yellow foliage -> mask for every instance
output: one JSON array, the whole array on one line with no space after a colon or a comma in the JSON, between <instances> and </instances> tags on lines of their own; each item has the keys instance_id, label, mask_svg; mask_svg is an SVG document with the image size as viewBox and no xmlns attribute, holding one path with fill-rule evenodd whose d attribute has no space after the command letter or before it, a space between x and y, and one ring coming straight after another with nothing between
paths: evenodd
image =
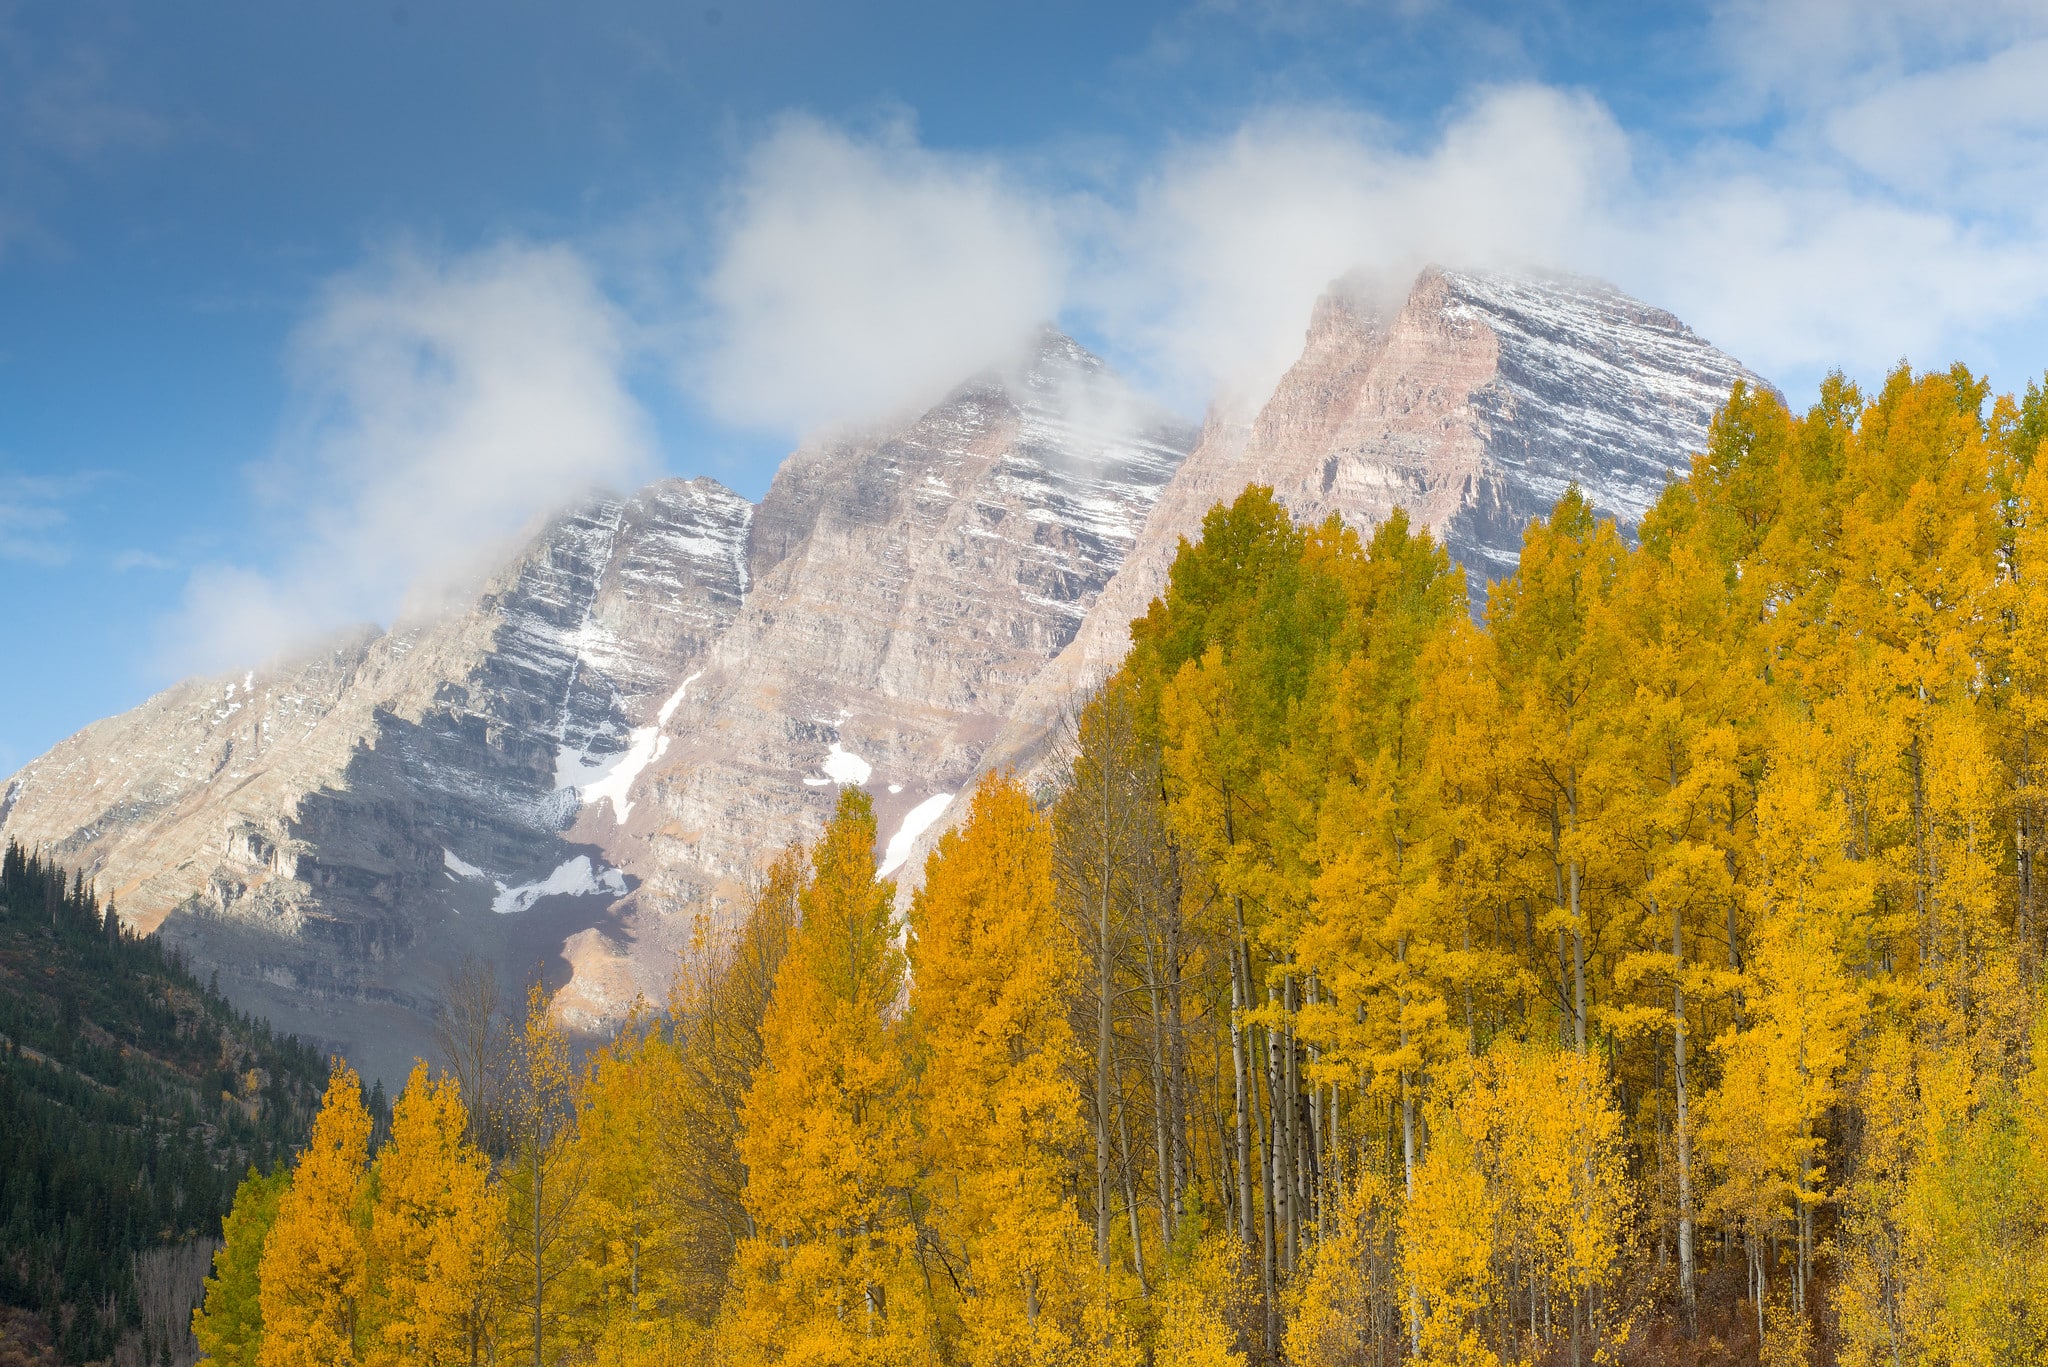
<instances>
[{"instance_id":1,"label":"yellow foliage","mask_svg":"<svg viewBox=\"0 0 2048 1367\"><path fill-rule=\"evenodd\" d=\"M1497 1361L1480 1339L1479 1315L1495 1301L1493 1235L1501 1213L1471 1144L1454 1126L1446 1126L1416 1172L1414 1196L1407 1202L1400 1221L1404 1274L1414 1301L1410 1312L1418 1317L1421 1358L1426 1362L1483 1365Z\"/></svg>"},{"instance_id":2,"label":"yellow foliage","mask_svg":"<svg viewBox=\"0 0 2048 1367\"><path fill-rule=\"evenodd\" d=\"M1395 1350L1385 1340L1375 1306L1405 1299L1406 1276L1387 1254L1397 1247L1401 1202L1392 1183L1371 1169L1347 1176L1342 1206L1330 1210L1312 1243L1305 1268L1291 1285L1284 1345L1289 1361L1300 1367L1376 1367ZM1394 1337L1405 1346L1407 1334L1398 1332Z\"/></svg>"},{"instance_id":3,"label":"yellow foliage","mask_svg":"<svg viewBox=\"0 0 2048 1367\"><path fill-rule=\"evenodd\" d=\"M566 1322L574 1319L573 1277L585 1220L583 1153L575 1141L576 1096L568 1037L552 1014L550 998L538 978L529 987L525 1016L514 1039L509 1124L512 1146L503 1181L509 1256L503 1261L502 1293L507 1310L501 1347L506 1354L545 1360L552 1344L576 1337Z\"/></svg>"},{"instance_id":4,"label":"yellow foliage","mask_svg":"<svg viewBox=\"0 0 2048 1367\"><path fill-rule=\"evenodd\" d=\"M674 1314L676 1306L675 1272L657 1192L660 1148L656 1107L667 1047L643 1028L628 1028L592 1061L582 1092L582 1106L574 1142L579 1152L574 1167L581 1182L577 1261L570 1274L580 1335L613 1343L639 1342L648 1325Z\"/></svg>"},{"instance_id":5,"label":"yellow foliage","mask_svg":"<svg viewBox=\"0 0 2048 1367\"><path fill-rule=\"evenodd\" d=\"M1072 1359L1084 1344L1091 1235L1074 1208L1066 1179L1067 1157L1082 1142L1078 1052L1064 1006L1076 969L1074 945L1060 925L1053 893L1051 832L1015 779L997 774L981 781L964 826L942 836L912 908L913 1030L920 1055L925 1217L957 1280L962 1360L971 1364L1048 1363Z\"/></svg>"},{"instance_id":6,"label":"yellow foliage","mask_svg":"<svg viewBox=\"0 0 2048 1367\"><path fill-rule=\"evenodd\" d=\"M498 1274L507 1254L504 1191L490 1182L490 1162L466 1139L467 1116L452 1079L430 1079L423 1063L416 1065L394 1109L391 1136L378 1155L369 1244L375 1279L375 1335L363 1354L366 1364L454 1364L470 1362L486 1350L497 1309Z\"/></svg>"},{"instance_id":7,"label":"yellow foliage","mask_svg":"<svg viewBox=\"0 0 2048 1367\"><path fill-rule=\"evenodd\" d=\"M733 1362L898 1363L928 1360L933 1346L910 1218L916 1147L905 1102L906 1070L900 1029L893 1015L904 971L892 924L893 885L874 878L875 822L867 795L849 787L813 856L813 878L801 895L803 921L782 968L764 1026L763 1060L745 1104L742 1149L749 1173L745 1204L756 1231L740 1244L729 1306Z\"/></svg>"},{"instance_id":8,"label":"yellow foliage","mask_svg":"<svg viewBox=\"0 0 2048 1367\"><path fill-rule=\"evenodd\" d=\"M1245 1320L1245 1307L1256 1295L1255 1279L1243 1267L1243 1251L1224 1233L1201 1237L1186 1267L1168 1280L1161 1293L1155 1361L1197 1367L1245 1367L1249 1357L1240 1347L1240 1335L1234 1324Z\"/></svg>"},{"instance_id":9,"label":"yellow foliage","mask_svg":"<svg viewBox=\"0 0 2048 1367\"><path fill-rule=\"evenodd\" d=\"M1470 1079L1450 1105L1450 1117L1487 1185L1483 1201L1453 1163L1454 1186L1446 1204L1468 1232L1446 1237L1446 1249L1433 1263L1463 1308L1483 1306L1492 1288L1474 1269L1479 1222L1492 1219L1493 1288L1520 1279L1566 1320L1557 1333L1570 1334L1576 1321L1596 1344L1625 1337L1630 1323L1626 1308L1608 1294L1615 1286L1634 1226L1621 1119L1604 1066L1595 1056L1503 1038L1472 1064ZM1458 1352L1480 1351L1461 1331Z\"/></svg>"},{"instance_id":10,"label":"yellow foliage","mask_svg":"<svg viewBox=\"0 0 2048 1367\"><path fill-rule=\"evenodd\" d=\"M263 1342L257 1359L261 1367L351 1367L361 1361L360 1323L369 1289L369 1266L362 1216L367 1187L365 1167L371 1126L356 1073L337 1059L308 1146L294 1166L291 1184L283 1194L261 1260Z\"/></svg>"}]
</instances>

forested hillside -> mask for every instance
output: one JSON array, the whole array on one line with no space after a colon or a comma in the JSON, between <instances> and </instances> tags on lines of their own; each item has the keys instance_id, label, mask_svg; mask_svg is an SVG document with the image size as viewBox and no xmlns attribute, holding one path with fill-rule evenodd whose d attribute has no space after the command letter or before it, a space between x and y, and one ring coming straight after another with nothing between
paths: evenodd
<instances>
[{"instance_id":1,"label":"forested hillside","mask_svg":"<svg viewBox=\"0 0 2048 1367\"><path fill-rule=\"evenodd\" d=\"M0 864L0 1304L31 1313L9 1316L0 1346L32 1362L39 1349L69 1362L104 1360L156 1363L190 1351L184 1323L239 1176L251 1166L274 1166L305 1140L325 1066L314 1053L237 1014L152 941L124 934L112 909L59 867L10 843Z\"/></svg>"},{"instance_id":2,"label":"forested hillside","mask_svg":"<svg viewBox=\"0 0 2048 1367\"><path fill-rule=\"evenodd\" d=\"M2048 1354L2048 1076L2037 1069L2048 710L2048 395L1996 400L1962 368L1892 377L1875 397L1835 379L1804 417L1738 385L1693 464L1627 541L1573 492L1528 529L1518 574L1493 587L1481 626L1443 549L1396 515L1365 539L1338 523L1302 528L1261 488L1213 511L1134 634L1131 656L1075 720L1068 771L1042 794L993 776L931 858L904 926L874 868L875 822L865 793L848 787L822 839L775 862L734 934L705 940L707 966L578 1068L539 990L505 1023L482 985L452 997L441 1077L417 1070L374 1157L357 1080L342 1068L293 1174L245 1189L196 1328L218 1361L237 1363L1036 1363L1277 1364L1693 1362L2014 1363Z\"/></svg>"}]
</instances>

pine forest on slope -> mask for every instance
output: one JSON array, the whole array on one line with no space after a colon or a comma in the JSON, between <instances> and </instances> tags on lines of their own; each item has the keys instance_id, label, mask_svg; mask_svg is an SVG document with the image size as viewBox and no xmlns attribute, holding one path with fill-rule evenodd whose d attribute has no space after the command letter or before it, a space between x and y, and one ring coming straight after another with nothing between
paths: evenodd
<instances>
[{"instance_id":1,"label":"pine forest on slope","mask_svg":"<svg viewBox=\"0 0 2048 1367\"><path fill-rule=\"evenodd\" d=\"M1010 774L987 775L930 855L904 921L876 867L874 802L850 783L815 842L789 845L657 1011L639 1015L578 1067L542 987L507 1021L485 976L457 996L449 1069L415 1072L378 1147L353 1072L338 1062L309 1146L288 1178L239 1200L196 1331L217 1361L274 1367L355 1362L1169 1364L2035 1362L2048 1355L2048 1076L2042 1072L2042 765L2048 738L2048 392L1997 400L1963 367L1917 376L1902 368L1870 397L1836 377L1805 416L1737 384L1692 465L1643 518L1633 545L1574 488L1537 521L1478 622L1445 546L1398 512L1364 535L1337 518L1302 524L1263 486L1211 508L1078 722L1056 784L1037 800Z\"/></svg>"},{"instance_id":2,"label":"pine forest on slope","mask_svg":"<svg viewBox=\"0 0 2048 1367\"><path fill-rule=\"evenodd\" d=\"M186 1322L236 1184L246 1169L276 1169L306 1141L324 1070L318 1055L231 1008L154 939L136 937L76 878L10 843L0 861L0 1306L29 1312L0 1320L0 1361L37 1362L39 1347L66 1362L192 1360Z\"/></svg>"}]
</instances>

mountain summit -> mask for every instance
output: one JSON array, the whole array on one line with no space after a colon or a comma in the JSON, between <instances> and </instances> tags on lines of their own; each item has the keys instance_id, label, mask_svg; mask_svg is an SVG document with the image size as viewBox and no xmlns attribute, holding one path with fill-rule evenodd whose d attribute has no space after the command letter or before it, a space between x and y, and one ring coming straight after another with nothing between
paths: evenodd
<instances>
[{"instance_id":1,"label":"mountain summit","mask_svg":"<svg viewBox=\"0 0 2048 1367\"><path fill-rule=\"evenodd\" d=\"M1199 433L1139 400L1104 363L1067 338L1047 332L1019 364L972 378L926 413L804 446L789 457L757 507L709 480L666 481L560 515L457 616L356 636L296 665L177 685L131 712L90 726L17 772L0 793L0 831L85 870L139 929L157 929L240 1004L394 1082L425 1044L446 967L475 952L516 973L545 960L567 1010L593 1024L666 990L675 957L780 845L816 832L839 784L861 783L874 795L888 864L913 875L955 796L987 765L1039 765L1062 711L1114 665L1179 545L1210 506L1254 482L1270 484L1297 515L1372 524L1400 505L1443 537L1475 585L1513 570L1523 526L1575 481L1601 511L1631 525L1704 441L1712 412L1746 371L1670 316L1595 282L1428 270L1391 304L1344 283L1318 302L1301 357L1253 413L1214 413Z\"/></svg>"}]
</instances>

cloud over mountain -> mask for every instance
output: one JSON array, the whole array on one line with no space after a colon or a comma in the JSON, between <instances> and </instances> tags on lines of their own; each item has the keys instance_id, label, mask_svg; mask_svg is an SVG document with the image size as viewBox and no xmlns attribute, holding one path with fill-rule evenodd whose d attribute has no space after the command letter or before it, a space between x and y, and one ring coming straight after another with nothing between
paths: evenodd
<instances>
[{"instance_id":1,"label":"cloud over mountain","mask_svg":"<svg viewBox=\"0 0 2048 1367\"><path fill-rule=\"evenodd\" d=\"M1031 329L1059 313L1065 294L1063 247L1049 203L1017 187L992 160L943 155L919 145L907 124L893 123L874 136L859 136L808 118L782 120L747 156L721 219L718 254L702 284L702 345L685 367L685 379L716 416L736 423L804 433L820 422L878 417L900 406L931 400L975 369L1011 358Z\"/></svg>"},{"instance_id":2,"label":"cloud over mountain","mask_svg":"<svg viewBox=\"0 0 2048 1367\"><path fill-rule=\"evenodd\" d=\"M644 414L625 389L625 324L578 256L563 247L508 244L445 260L402 250L331 284L291 345L299 411L274 455L250 471L275 556L217 563L196 569L165 640L179 667L198 670L249 662L351 620L388 620L404 607L432 609L541 514L591 488L631 484L652 467Z\"/></svg>"}]
</instances>

